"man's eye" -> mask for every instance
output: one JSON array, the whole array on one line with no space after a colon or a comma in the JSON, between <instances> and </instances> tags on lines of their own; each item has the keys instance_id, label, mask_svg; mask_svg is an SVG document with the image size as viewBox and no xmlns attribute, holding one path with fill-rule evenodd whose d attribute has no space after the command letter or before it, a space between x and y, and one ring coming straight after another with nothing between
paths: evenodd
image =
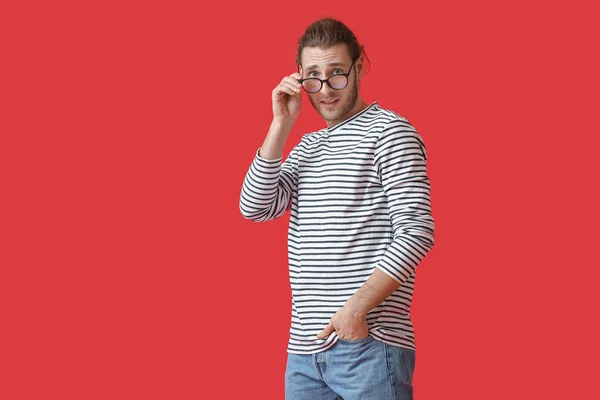
<instances>
[{"instance_id":1,"label":"man's eye","mask_svg":"<svg viewBox=\"0 0 600 400\"><path fill-rule=\"evenodd\" d=\"M335 74L341 74L343 73L341 69L336 69L332 72Z\"/></svg>"},{"instance_id":2,"label":"man's eye","mask_svg":"<svg viewBox=\"0 0 600 400\"><path fill-rule=\"evenodd\" d=\"M315 72L310 72L308 76L311 77L316 77L318 74Z\"/></svg>"}]
</instances>

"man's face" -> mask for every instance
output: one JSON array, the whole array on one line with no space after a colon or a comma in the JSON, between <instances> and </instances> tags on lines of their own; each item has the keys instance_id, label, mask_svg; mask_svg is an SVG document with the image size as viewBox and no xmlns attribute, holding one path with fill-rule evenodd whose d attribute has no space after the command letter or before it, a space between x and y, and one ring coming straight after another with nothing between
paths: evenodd
<instances>
[{"instance_id":1,"label":"man's face","mask_svg":"<svg viewBox=\"0 0 600 400\"><path fill-rule=\"evenodd\" d=\"M346 44L339 44L326 49L314 47L305 47L302 51L302 64L301 68L302 78L313 78L326 79L337 74L346 74L350 72L347 85L344 89L338 90L333 89L324 82L320 91L316 93L307 93L313 106L324 119L330 127L338 124L353 115L359 99L358 79L360 75L356 71L362 71L362 64L360 60L353 65Z\"/></svg>"}]
</instances>

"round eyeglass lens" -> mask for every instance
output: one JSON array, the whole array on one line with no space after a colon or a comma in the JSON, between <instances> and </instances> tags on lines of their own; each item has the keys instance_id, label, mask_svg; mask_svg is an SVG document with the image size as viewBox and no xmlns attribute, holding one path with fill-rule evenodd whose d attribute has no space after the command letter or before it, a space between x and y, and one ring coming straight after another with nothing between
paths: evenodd
<instances>
[{"instance_id":1,"label":"round eyeglass lens","mask_svg":"<svg viewBox=\"0 0 600 400\"><path fill-rule=\"evenodd\" d=\"M331 86L335 89L344 89L347 83L347 79L346 76L342 75L334 75L329 78L329 82Z\"/></svg>"},{"instance_id":2,"label":"round eyeglass lens","mask_svg":"<svg viewBox=\"0 0 600 400\"><path fill-rule=\"evenodd\" d=\"M318 92L321 88L321 82L317 79L305 79L302 84L306 90L306 91L311 93Z\"/></svg>"}]
</instances>

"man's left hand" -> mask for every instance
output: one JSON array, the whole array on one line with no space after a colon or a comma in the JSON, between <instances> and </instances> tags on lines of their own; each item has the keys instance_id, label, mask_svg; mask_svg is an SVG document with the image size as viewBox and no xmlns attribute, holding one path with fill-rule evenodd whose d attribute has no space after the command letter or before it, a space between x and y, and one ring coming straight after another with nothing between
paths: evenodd
<instances>
[{"instance_id":1,"label":"man's left hand","mask_svg":"<svg viewBox=\"0 0 600 400\"><path fill-rule=\"evenodd\" d=\"M344 306L332 317L327 327L317 335L317 339L325 339L332 333L336 331L339 338L346 340L356 340L364 338L368 336L368 326L366 320L366 315L352 310L345 306Z\"/></svg>"}]
</instances>

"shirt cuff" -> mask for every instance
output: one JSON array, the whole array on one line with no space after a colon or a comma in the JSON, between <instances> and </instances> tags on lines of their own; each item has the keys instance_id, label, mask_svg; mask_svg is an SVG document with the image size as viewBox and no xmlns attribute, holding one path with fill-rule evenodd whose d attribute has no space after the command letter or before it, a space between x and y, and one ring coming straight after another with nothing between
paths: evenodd
<instances>
[{"instance_id":1,"label":"shirt cuff","mask_svg":"<svg viewBox=\"0 0 600 400\"><path fill-rule=\"evenodd\" d=\"M266 159L260 156L259 152L261 149L261 147L257 149L256 154L256 158L262 162L264 163L273 164L279 163L281 162L283 157L282 156L276 159Z\"/></svg>"}]
</instances>

